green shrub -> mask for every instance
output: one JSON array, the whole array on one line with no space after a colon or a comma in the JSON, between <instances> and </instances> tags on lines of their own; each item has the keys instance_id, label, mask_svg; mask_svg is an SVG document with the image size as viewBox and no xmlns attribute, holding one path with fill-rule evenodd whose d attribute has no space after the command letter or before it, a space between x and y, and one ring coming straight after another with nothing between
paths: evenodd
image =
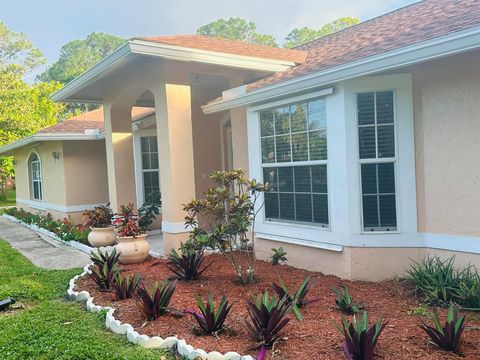
<instances>
[{"instance_id":1,"label":"green shrub","mask_svg":"<svg viewBox=\"0 0 480 360\"><path fill-rule=\"evenodd\" d=\"M450 302L454 302L465 308L480 308L480 276L477 270L474 266L468 266L462 269L457 269L455 265L455 256L443 261L438 256L433 257L429 257L421 262L414 262L408 272L410 282L414 285L415 294L423 299L424 302L432 305L448 306Z\"/></svg>"}]
</instances>

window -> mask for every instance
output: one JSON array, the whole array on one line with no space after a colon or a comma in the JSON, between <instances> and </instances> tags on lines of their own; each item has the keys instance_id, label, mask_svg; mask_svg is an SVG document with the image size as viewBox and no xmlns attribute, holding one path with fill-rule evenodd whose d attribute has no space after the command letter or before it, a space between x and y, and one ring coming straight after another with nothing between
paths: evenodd
<instances>
[{"instance_id":1,"label":"window","mask_svg":"<svg viewBox=\"0 0 480 360\"><path fill-rule=\"evenodd\" d=\"M157 140L156 136L146 136L140 138L142 169L143 182L144 202L148 199L153 192L160 192L159 176L159 172L158 149Z\"/></svg>"},{"instance_id":2,"label":"window","mask_svg":"<svg viewBox=\"0 0 480 360\"><path fill-rule=\"evenodd\" d=\"M396 162L395 143L394 91L382 91L357 94L358 129L362 195L363 223L364 231L397 231L397 226L395 179L395 166Z\"/></svg>"},{"instance_id":3,"label":"window","mask_svg":"<svg viewBox=\"0 0 480 360\"><path fill-rule=\"evenodd\" d=\"M42 201L42 188L41 169L41 165L40 160L37 154L31 154L29 161L29 167L31 183L31 196L32 200Z\"/></svg>"},{"instance_id":4,"label":"window","mask_svg":"<svg viewBox=\"0 0 480 360\"><path fill-rule=\"evenodd\" d=\"M329 223L328 212L327 165L326 108L326 102L324 98L279 107L260 112L261 152L262 157L263 181L272 184L272 191L265 195L265 220L277 220L291 222L309 223L327 227Z\"/></svg>"}]
</instances>

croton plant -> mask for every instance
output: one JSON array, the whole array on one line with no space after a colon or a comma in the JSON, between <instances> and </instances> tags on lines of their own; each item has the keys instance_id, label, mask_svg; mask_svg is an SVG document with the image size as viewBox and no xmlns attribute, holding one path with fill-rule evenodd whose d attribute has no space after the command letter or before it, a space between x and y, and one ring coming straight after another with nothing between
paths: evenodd
<instances>
[{"instance_id":1,"label":"croton plant","mask_svg":"<svg viewBox=\"0 0 480 360\"><path fill-rule=\"evenodd\" d=\"M113 213L108 204L104 206L97 206L92 210L88 210L84 211L83 216L85 222L84 226L92 228L106 228L113 225L112 224Z\"/></svg>"},{"instance_id":2,"label":"croton plant","mask_svg":"<svg viewBox=\"0 0 480 360\"><path fill-rule=\"evenodd\" d=\"M127 204L129 205L121 205L119 213L114 215L113 225L115 226L119 236L124 237L136 237L144 233L144 231L139 224L139 215L132 203Z\"/></svg>"}]
</instances>

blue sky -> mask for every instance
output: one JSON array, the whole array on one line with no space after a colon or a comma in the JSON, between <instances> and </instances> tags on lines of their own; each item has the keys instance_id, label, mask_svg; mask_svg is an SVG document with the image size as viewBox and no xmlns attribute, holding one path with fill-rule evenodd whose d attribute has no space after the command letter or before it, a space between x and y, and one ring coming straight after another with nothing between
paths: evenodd
<instances>
[{"instance_id":1,"label":"blue sky","mask_svg":"<svg viewBox=\"0 0 480 360\"><path fill-rule=\"evenodd\" d=\"M196 0L14 0L0 0L0 21L5 22L10 29L26 33L33 42L47 57L50 63L57 59L62 45L71 40L82 38L94 31L108 32L124 37L147 35L163 35L193 33L199 26L217 19L238 16L256 23L259 32L273 34L280 44L290 30L296 27L307 26L317 28L323 24L341 16L351 16L366 20L417 1L413 0Z\"/></svg>"}]
</instances>

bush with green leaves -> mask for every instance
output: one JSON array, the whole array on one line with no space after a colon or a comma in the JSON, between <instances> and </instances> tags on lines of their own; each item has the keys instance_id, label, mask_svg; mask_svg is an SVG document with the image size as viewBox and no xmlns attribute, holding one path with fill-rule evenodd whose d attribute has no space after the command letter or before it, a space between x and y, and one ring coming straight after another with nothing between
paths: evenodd
<instances>
[{"instance_id":1,"label":"bush with green leaves","mask_svg":"<svg viewBox=\"0 0 480 360\"><path fill-rule=\"evenodd\" d=\"M200 240L205 244L217 249L227 257L234 269L238 282L242 284L256 283L255 275L256 265L254 228L256 215L262 207L259 203L262 193L270 190L270 185L262 184L247 178L243 169L228 171L216 171L210 177L215 185L206 191L203 199L194 199L183 207L187 214L185 218L185 225L191 229L188 246L195 248L202 248L196 242ZM246 234L250 232L250 237Z\"/></svg>"},{"instance_id":2,"label":"bush with green leaves","mask_svg":"<svg viewBox=\"0 0 480 360\"><path fill-rule=\"evenodd\" d=\"M285 262L288 260L286 256L287 254L287 252L282 248L284 247L280 247L278 248L272 248L272 254L270 257L270 258L272 261L272 266L276 266L280 264L280 262Z\"/></svg>"},{"instance_id":3,"label":"bush with green leaves","mask_svg":"<svg viewBox=\"0 0 480 360\"><path fill-rule=\"evenodd\" d=\"M480 276L477 270L474 266L468 266L458 270L455 265L455 256L445 260L441 260L438 256L428 257L424 260L420 262L413 262L408 272L408 278L414 287L415 294L423 299L424 302L432 305L447 306L451 302L455 302L465 308L480 308Z\"/></svg>"},{"instance_id":4,"label":"bush with green leaves","mask_svg":"<svg viewBox=\"0 0 480 360\"><path fill-rule=\"evenodd\" d=\"M459 316L457 307L451 304L448 310L445 323L442 325L436 310L428 314L434 323L434 327L427 325L423 320L420 326L428 335L435 344L446 351L458 352L460 344L461 337L465 328L465 316Z\"/></svg>"},{"instance_id":5,"label":"bush with green leaves","mask_svg":"<svg viewBox=\"0 0 480 360\"><path fill-rule=\"evenodd\" d=\"M161 198L161 193L158 191L154 191L149 194L144 204L138 209L139 219L139 226L144 229L149 227L155 220L160 213L162 203Z\"/></svg>"}]
</instances>

